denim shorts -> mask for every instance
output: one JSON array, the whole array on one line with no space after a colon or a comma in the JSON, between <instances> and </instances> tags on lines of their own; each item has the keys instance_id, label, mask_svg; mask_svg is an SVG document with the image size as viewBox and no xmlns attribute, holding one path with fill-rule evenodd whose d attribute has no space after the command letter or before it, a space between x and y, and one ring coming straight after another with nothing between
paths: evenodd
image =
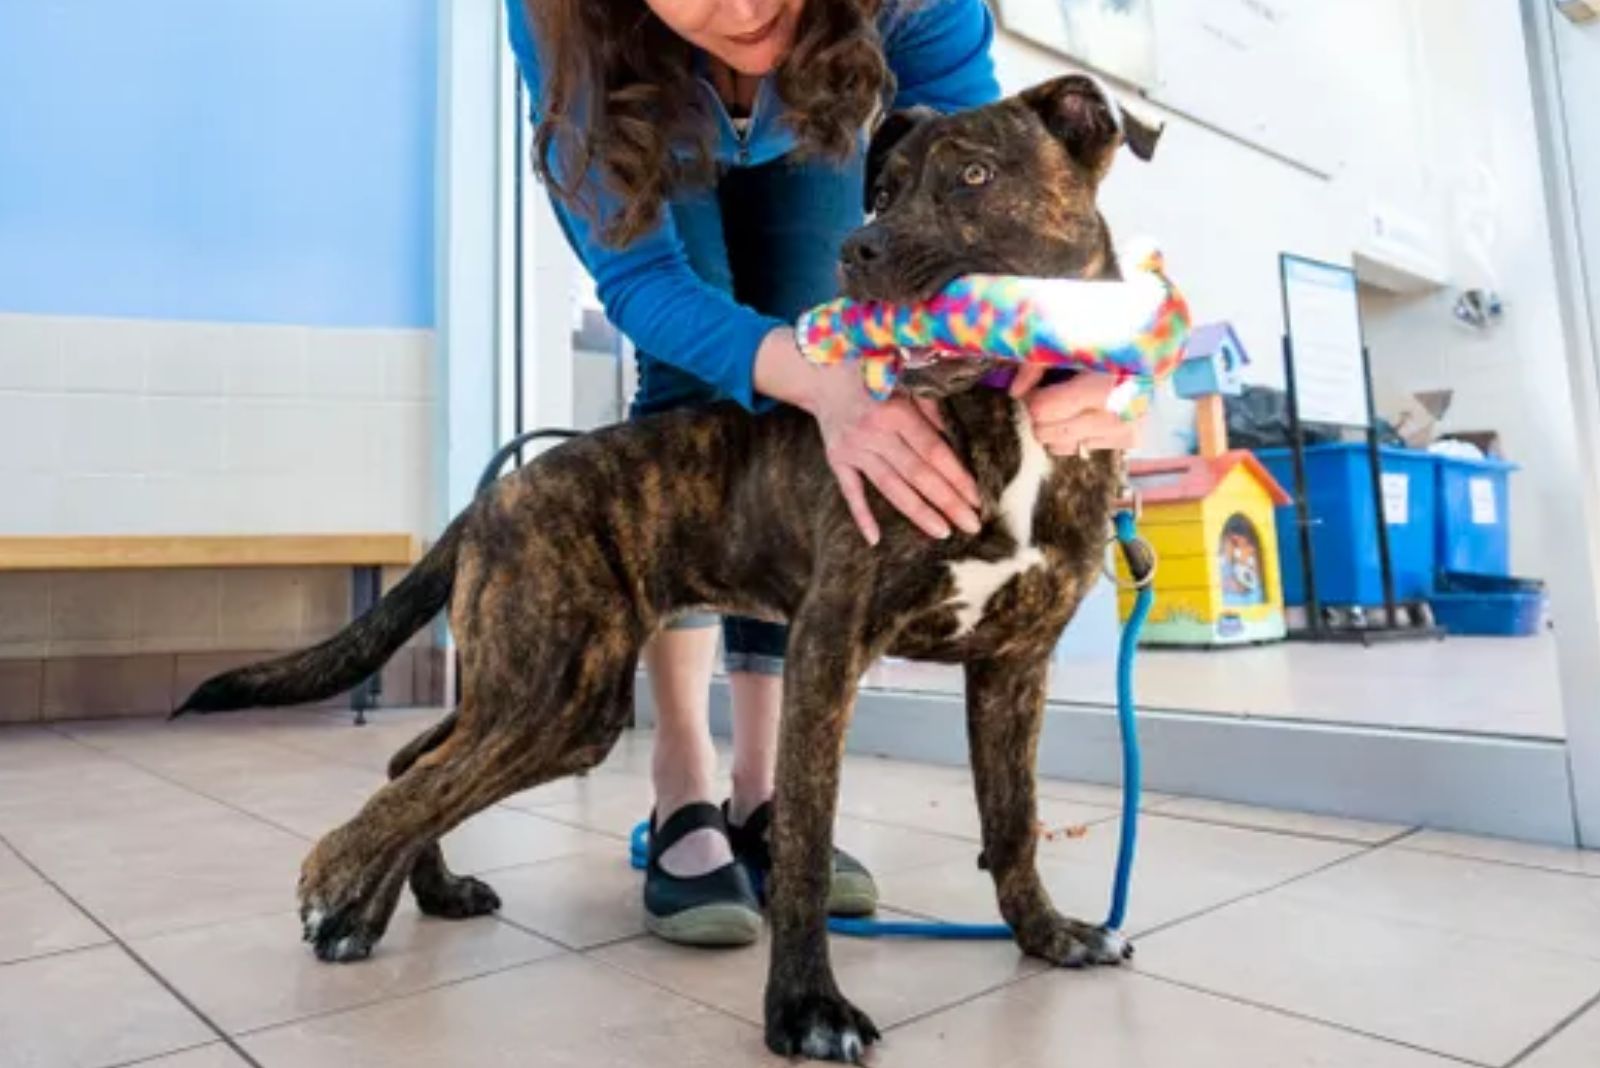
<instances>
[{"instance_id":1,"label":"denim shorts","mask_svg":"<svg viewBox=\"0 0 1600 1068\"><path fill-rule=\"evenodd\" d=\"M837 263L841 243L863 220L863 171L859 154L848 163L776 161L756 167L728 169L714 187L682 197L670 204L672 219L693 269L700 278L758 311L792 323L803 311L837 296ZM638 355L638 388L629 413L632 418L723 399L716 390L684 371L641 351ZM722 619L725 669L730 672L782 675L789 627L731 615ZM668 629L716 626L719 617L696 613L677 617Z\"/></svg>"}]
</instances>

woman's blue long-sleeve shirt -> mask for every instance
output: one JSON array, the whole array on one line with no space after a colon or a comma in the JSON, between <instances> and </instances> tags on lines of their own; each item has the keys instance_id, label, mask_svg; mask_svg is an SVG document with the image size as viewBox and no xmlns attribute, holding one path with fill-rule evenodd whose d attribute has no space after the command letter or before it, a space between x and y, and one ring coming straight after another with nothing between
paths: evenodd
<instances>
[{"instance_id":1,"label":"woman's blue long-sleeve shirt","mask_svg":"<svg viewBox=\"0 0 1600 1068\"><path fill-rule=\"evenodd\" d=\"M751 410L767 407L769 402L755 393L752 378L757 348L768 333L784 323L745 306L695 275L668 212L659 226L622 249L604 247L591 220L554 199L555 208L577 256L594 279L601 303L610 321L640 349L678 367ZM878 20L886 58L896 78L895 108L923 105L945 112L985 104L1001 95L990 53L995 27L984 0L889 0ZM703 79L698 82L709 112L718 117L719 132L714 141L714 161L726 166L757 166L789 154L795 140L781 121L782 107L768 79L762 81L746 133L737 134L712 86ZM536 43L523 0L506 0L511 45L532 101L529 117L538 122L542 83ZM613 201L590 176L587 191L604 212Z\"/></svg>"}]
</instances>

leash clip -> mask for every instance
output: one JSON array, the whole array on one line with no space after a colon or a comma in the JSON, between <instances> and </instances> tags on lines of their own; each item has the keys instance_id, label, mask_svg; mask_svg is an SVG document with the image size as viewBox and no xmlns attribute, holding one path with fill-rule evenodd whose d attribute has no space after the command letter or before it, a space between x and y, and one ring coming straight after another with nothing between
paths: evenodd
<instances>
[{"instance_id":1,"label":"leash clip","mask_svg":"<svg viewBox=\"0 0 1600 1068\"><path fill-rule=\"evenodd\" d=\"M1141 591L1151 586L1155 580L1158 564L1157 554L1149 542L1137 533L1136 522L1142 513L1142 497L1137 491L1125 488L1125 494L1113 521L1113 532L1106 542L1106 548L1116 545L1120 547L1133 580L1130 584L1122 581L1113 563L1103 560L1102 573L1119 589Z\"/></svg>"}]
</instances>

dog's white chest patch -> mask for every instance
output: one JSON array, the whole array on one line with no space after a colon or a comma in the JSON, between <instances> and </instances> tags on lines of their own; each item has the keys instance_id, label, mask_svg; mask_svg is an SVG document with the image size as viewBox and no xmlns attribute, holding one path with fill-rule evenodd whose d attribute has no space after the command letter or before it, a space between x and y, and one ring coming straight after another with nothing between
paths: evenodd
<instances>
[{"instance_id":1,"label":"dog's white chest patch","mask_svg":"<svg viewBox=\"0 0 1600 1068\"><path fill-rule=\"evenodd\" d=\"M1021 461L1014 477L1002 492L998 518L1016 542L1016 550L1006 559L991 561L975 559L953 562L949 567L955 588L948 605L956 610L958 622L956 638L970 633L982 619L988 602L994 594L1012 578L1044 563L1043 555L1033 543L1033 517L1038 498L1050 469L1048 454L1035 435L1025 407L1014 401L1014 423L1020 440Z\"/></svg>"}]
</instances>

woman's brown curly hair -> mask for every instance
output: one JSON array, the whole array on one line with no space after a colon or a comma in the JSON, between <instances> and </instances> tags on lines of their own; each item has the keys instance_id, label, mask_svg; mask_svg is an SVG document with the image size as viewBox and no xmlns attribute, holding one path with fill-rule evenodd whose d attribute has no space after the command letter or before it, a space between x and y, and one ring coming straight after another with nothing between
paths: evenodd
<instances>
[{"instance_id":1,"label":"woman's brown curly hair","mask_svg":"<svg viewBox=\"0 0 1600 1068\"><path fill-rule=\"evenodd\" d=\"M678 189L711 181L714 119L701 105L693 74L691 46L667 27L642 0L523 0L532 26L537 26L543 73L533 151L536 172L563 201L596 217L597 207L579 186L596 163L605 188L620 202L599 227L604 243L625 246L660 223L666 201ZM874 116L893 83L875 23L884 0L805 0L793 48L775 73L775 87L801 154L838 159L848 156L860 131Z\"/></svg>"}]
</instances>

